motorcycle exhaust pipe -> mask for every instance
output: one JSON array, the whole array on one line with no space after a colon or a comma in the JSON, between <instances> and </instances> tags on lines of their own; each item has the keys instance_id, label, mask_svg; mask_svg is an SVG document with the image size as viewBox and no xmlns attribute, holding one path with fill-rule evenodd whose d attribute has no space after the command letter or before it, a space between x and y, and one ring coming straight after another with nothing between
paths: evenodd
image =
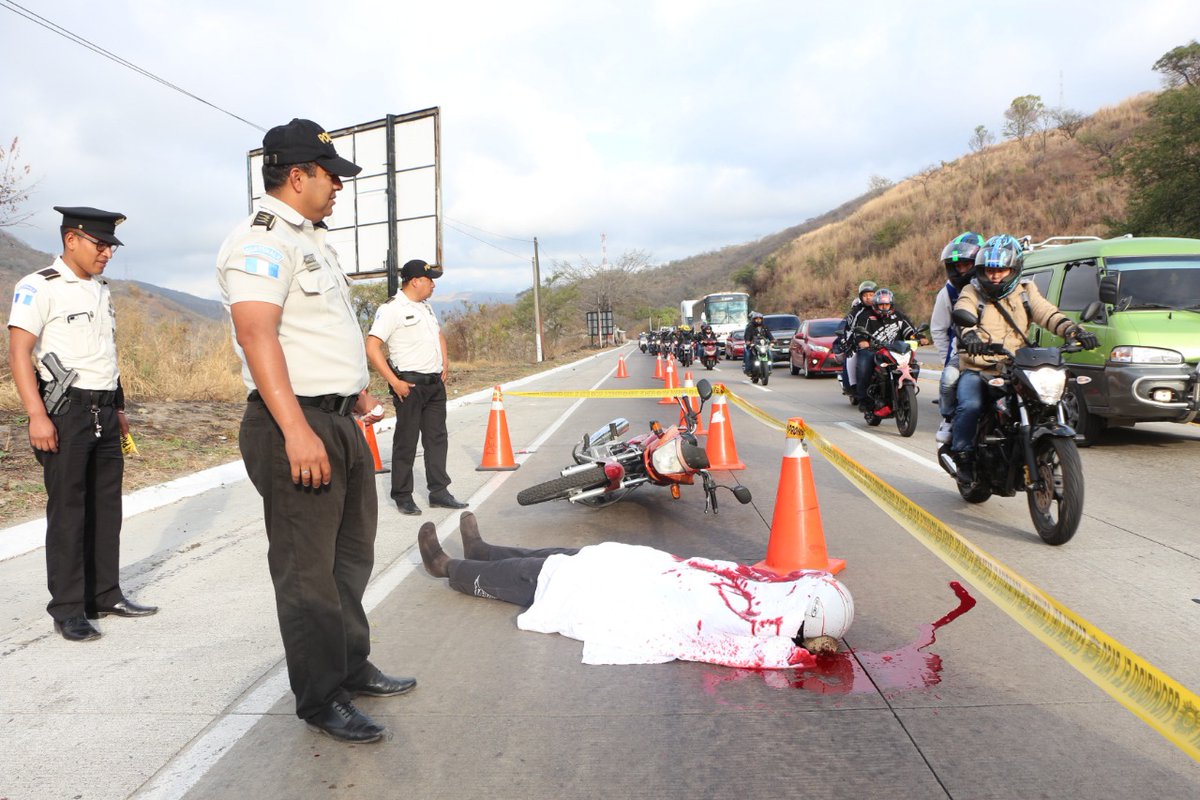
<instances>
[{"instance_id":1,"label":"motorcycle exhaust pipe","mask_svg":"<svg viewBox=\"0 0 1200 800\"><path fill-rule=\"evenodd\" d=\"M944 451L939 454L939 463L946 472L953 477L957 477L957 466L950 452L948 451Z\"/></svg>"}]
</instances>

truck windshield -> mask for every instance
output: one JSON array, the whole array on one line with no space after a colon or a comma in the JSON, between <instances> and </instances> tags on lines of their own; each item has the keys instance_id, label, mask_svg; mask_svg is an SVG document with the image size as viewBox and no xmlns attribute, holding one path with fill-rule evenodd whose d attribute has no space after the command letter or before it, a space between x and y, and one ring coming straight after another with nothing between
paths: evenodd
<instances>
[{"instance_id":1,"label":"truck windshield","mask_svg":"<svg viewBox=\"0 0 1200 800\"><path fill-rule=\"evenodd\" d=\"M1142 308L1168 308L1172 309L1195 308L1200 304L1200 255L1143 258L1111 258L1106 260L1107 269L1120 273L1120 284L1121 306L1131 309Z\"/></svg>"},{"instance_id":2,"label":"truck windshield","mask_svg":"<svg viewBox=\"0 0 1200 800\"><path fill-rule=\"evenodd\" d=\"M794 331L799 328L800 322L798 316L792 315L768 315L764 317L764 323L769 330L776 331Z\"/></svg>"}]
</instances>

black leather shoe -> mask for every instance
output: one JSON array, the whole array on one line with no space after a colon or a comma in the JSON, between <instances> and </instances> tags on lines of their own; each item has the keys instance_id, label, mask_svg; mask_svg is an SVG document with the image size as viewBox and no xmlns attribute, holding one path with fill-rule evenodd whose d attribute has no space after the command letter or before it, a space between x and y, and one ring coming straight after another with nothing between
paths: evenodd
<instances>
[{"instance_id":1,"label":"black leather shoe","mask_svg":"<svg viewBox=\"0 0 1200 800\"><path fill-rule=\"evenodd\" d=\"M54 630L67 640L80 642L92 640L100 638L102 634L83 615L62 620L54 620Z\"/></svg>"},{"instance_id":2,"label":"black leather shoe","mask_svg":"<svg viewBox=\"0 0 1200 800\"><path fill-rule=\"evenodd\" d=\"M420 509L411 498L406 500L397 500L396 503L398 509L401 514L410 515L419 515L423 512Z\"/></svg>"},{"instance_id":3,"label":"black leather shoe","mask_svg":"<svg viewBox=\"0 0 1200 800\"><path fill-rule=\"evenodd\" d=\"M125 617L142 617L157 614L158 606L143 606L125 598L114 605L97 607L93 615L89 613L89 618L104 617L110 615Z\"/></svg>"},{"instance_id":4,"label":"black leather shoe","mask_svg":"<svg viewBox=\"0 0 1200 800\"><path fill-rule=\"evenodd\" d=\"M430 505L434 507L438 507L454 509L463 509L468 507L468 504L458 501L454 496L447 492L442 494L430 495Z\"/></svg>"},{"instance_id":5,"label":"black leather shoe","mask_svg":"<svg viewBox=\"0 0 1200 800\"><path fill-rule=\"evenodd\" d=\"M413 689L417 683L416 679L411 677L394 677L386 675L377 670L374 678L362 684L345 686L345 690L355 695L366 695L374 697L389 697L404 694Z\"/></svg>"},{"instance_id":6,"label":"black leather shoe","mask_svg":"<svg viewBox=\"0 0 1200 800\"><path fill-rule=\"evenodd\" d=\"M385 733L385 729L359 710L350 702L333 701L320 712L308 718L306 722L310 728L340 741L352 743L368 743L380 740Z\"/></svg>"}]
</instances>

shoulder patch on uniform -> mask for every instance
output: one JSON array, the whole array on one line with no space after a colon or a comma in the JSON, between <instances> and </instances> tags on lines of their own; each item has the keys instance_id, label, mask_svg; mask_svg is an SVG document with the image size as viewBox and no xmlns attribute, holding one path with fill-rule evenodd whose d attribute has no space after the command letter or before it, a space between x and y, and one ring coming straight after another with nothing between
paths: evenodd
<instances>
[{"instance_id":1,"label":"shoulder patch on uniform","mask_svg":"<svg viewBox=\"0 0 1200 800\"><path fill-rule=\"evenodd\" d=\"M32 304L34 297L38 291L37 287L29 283L22 283L15 288L13 299L13 307L24 305L27 306Z\"/></svg>"},{"instance_id":2,"label":"shoulder patch on uniform","mask_svg":"<svg viewBox=\"0 0 1200 800\"><path fill-rule=\"evenodd\" d=\"M42 270L41 270L36 273L48 281L60 277L60 274L58 270L52 267L48 267Z\"/></svg>"},{"instance_id":3,"label":"shoulder patch on uniform","mask_svg":"<svg viewBox=\"0 0 1200 800\"><path fill-rule=\"evenodd\" d=\"M259 226L264 227L268 230L272 229L277 219L276 215L264 210L260 210L256 215L251 223L252 227Z\"/></svg>"},{"instance_id":4,"label":"shoulder patch on uniform","mask_svg":"<svg viewBox=\"0 0 1200 800\"><path fill-rule=\"evenodd\" d=\"M282 252L266 245L258 244L245 244L242 249L244 259L243 268L248 273L278 279L283 256Z\"/></svg>"}]
</instances>

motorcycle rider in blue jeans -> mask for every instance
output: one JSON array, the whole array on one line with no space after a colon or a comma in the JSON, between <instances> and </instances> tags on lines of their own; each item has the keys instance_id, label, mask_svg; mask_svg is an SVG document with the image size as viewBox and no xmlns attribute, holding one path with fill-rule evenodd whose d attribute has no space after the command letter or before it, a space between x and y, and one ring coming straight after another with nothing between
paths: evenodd
<instances>
[{"instance_id":1,"label":"motorcycle rider in blue jeans","mask_svg":"<svg viewBox=\"0 0 1200 800\"><path fill-rule=\"evenodd\" d=\"M940 443L950 442L952 435L952 423L956 406L956 388L959 377L957 332L951 321L951 313L963 287L969 283L975 272L975 258L984 242L983 237L972 232L964 232L948 243L942 252L941 259L947 278L946 283L936 296L930 320L931 336L940 356L941 370L939 393L939 411L942 417L935 439Z\"/></svg>"},{"instance_id":2,"label":"motorcycle rider in blue jeans","mask_svg":"<svg viewBox=\"0 0 1200 800\"><path fill-rule=\"evenodd\" d=\"M1006 356L987 354L988 344L996 343L1013 353L1025 344L1024 335L1032 321L1053 335L1075 340L1088 349L1096 347L1098 342L1094 334L1073 322L1042 296L1033 281L1020 281L1025 256L1020 245L1011 235L1003 234L988 239L976 256L974 278L962 290L954 310L967 310L978 318L978 325L960 330L959 351L960 376L957 387L957 404L952 427L951 449L959 482L967 486L975 482L975 441L978 422L983 410L985 380L998 374ZM1011 320L1005 318L1002 308Z\"/></svg>"}]
</instances>

